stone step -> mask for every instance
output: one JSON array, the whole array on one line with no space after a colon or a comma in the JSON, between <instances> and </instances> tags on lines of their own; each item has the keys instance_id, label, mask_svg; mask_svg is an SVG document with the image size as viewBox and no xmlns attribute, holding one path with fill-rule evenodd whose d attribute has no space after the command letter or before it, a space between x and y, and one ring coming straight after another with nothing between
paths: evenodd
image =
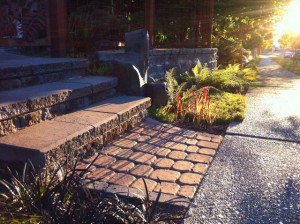
<instances>
[{"instance_id":1,"label":"stone step","mask_svg":"<svg viewBox=\"0 0 300 224\"><path fill-rule=\"evenodd\" d=\"M24 58L12 60L0 60L0 91L2 91L36 85L45 83L54 82L68 78L84 74L87 72L88 63L88 59L59 58L44 58L24 57Z\"/></svg>"},{"instance_id":2,"label":"stone step","mask_svg":"<svg viewBox=\"0 0 300 224\"><path fill-rule=\"evenodd\" d=\"M66 155L73 154L73 156L94 155L94 148L88 146L92 145L99 149L106 143L127 130L133 127L147 115L147 109L151 103L150 98L145 98L129 96L121 96L111 98L99 103L91 105L79 111L56 117L50 121L46 121L0 138L0 161L19 162L25 162L30 159L35 165L44 165L53 161L57 162L65 158Z\"/></svg>"},{"instance_id":3,"label":"stone step","mask_svg":"<svg viewBox=\"0 0 300 224\"><path fill-rule=\"evenodd\" d=\"M2 136L15 131L21 128L33 125L42 121L51 119L56 116L67 113L107 98L114 95L118 80L113 77L89 76L83 76L81 77L75 77L56 82L48 83L40 85L5 91L0 92L0 136Z\"/></svg>"}]
</instances>

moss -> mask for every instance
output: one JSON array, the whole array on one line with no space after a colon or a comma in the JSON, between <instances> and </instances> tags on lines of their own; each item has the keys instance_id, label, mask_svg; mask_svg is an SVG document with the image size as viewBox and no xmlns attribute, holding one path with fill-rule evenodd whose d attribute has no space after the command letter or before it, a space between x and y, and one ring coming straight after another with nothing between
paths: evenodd
<instances>
[{"instance_id":1,"label":"moss","mask_svg":"<svg viewBox=\"0 0 300 224\"><path fill-rule=\"evenodd\" d=\"M171 112L167 112L169 111L167 109L165 105L165 107L157 107L159 108L152 107L149 109L149 113L158 120L162 122L169 123L174 123L176 121L177 117L177 115Z\"/></svg>"}]
</instances>

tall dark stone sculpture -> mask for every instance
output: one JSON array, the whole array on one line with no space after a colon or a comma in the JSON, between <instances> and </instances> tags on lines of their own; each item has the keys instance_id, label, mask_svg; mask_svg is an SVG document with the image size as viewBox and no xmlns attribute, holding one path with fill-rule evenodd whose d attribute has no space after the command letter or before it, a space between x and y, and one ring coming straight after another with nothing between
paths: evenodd
<instances>
[{"instance_id":1,"label":"tall dark stone sculpture","mask_svg":"<svg viewBox=\"0 0 300 224\"><path fill-rule=\"evenodd\" d=\"M128 95L144 96L145 87L144 87L147 82L147 73L149 65L149 37L148 33L146 29L139 29L125 34L125 52L113 51L106 51L98 52L97 55L98 60L107 64L111 67L113 71L112 73L119 78L119 83L118 90Z\"/></svg>"}]
</instances>

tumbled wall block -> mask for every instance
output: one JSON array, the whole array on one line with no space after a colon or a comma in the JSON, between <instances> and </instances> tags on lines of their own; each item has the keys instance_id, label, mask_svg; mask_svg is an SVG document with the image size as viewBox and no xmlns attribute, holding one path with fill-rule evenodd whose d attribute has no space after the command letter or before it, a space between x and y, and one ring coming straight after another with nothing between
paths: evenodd
<instances>
[{"instance_id":1,"label":"tumbled wall block","mask_svg":"<svg viewBox=\"0 0 300 224\"><path fill-rule=\"evenodd\" d=\"M1 121L0 136L3 136L22 128L37 124L43 121L52 119L57 116L65 114L87 106L94 103L104 100L114 95L116 91L115 89L110 89L104 91L93 94L61 103L56 104L50 107L46 106L53 100L53 102L59 102L62 100L59 96L47 98L43 98L40 100L25 102L23 104L19 103L18 105L12 105L5 107L0 108L6 111L10 111L11 117L5 121L5 125L2 124L3 121ZM108 126L103 129L103 127L97 129L100 135L112 128L116 125L109 121L106 125ZM18 115L19 113L17 108L21 109L22 115ZM27 106L31 107L31 112L29 111ZM16 113L18 117L13 117ZM118 121L114 121L115 123ZM0 117L1 119L1 112Z\"/></svg>"},{"instance_id":2,"label":"tumbled wall block","mask_svg":"<svg viewBox=\"0 0 300 224\"><path fill-rule=\"evenodd\" d=\"M3 120L5 121L0 121L0 137L8 134L9 133L13 132L17 130L16 127L15 122L14 124L13 120Z\"/></svg>"},{"instance_id":3,"label":"tumbled wall block","mask_svg":"<svg viewBox=\"0 0 300 224\"><path fill-rule=\"evenodd\" d=\"M70 156L75 158L79 156L82 156L83 152L84 146L92 142L96 137L92 134L93 130L93 129L90 130L70 140L51 150L45 154L46 159L46 163L50 164L54 162L58 162Z\"/></svg>"},{"instance_id":4,"label":"tumbled wall block","mask_svg":"<svg viewBox=\"0 0 300 224\"><path fill-rule=\"evenodd\" d=\"M16 128L20 128L24 127L29 126L40 123L43 119L42 118L43 113L42 110L38 110L18 117L19 121L19 127Z\"/></svg>"},{"instance_id":5,"label":"tumbled wall block","mask_svg":"<svg viewBox=\"0 0 300 224\"><path fill-rule=\"evenodd\" d=\"M121 123L126 121L133 116L139 113L139 112L144 110L150 107L151 105L151 101L148 101L144 102L144 103L137 106L121 114L119 114L119 119Z\"/></svg>"},{"instance_id":6,"label":"tumbled wall block","mask_svg":"<svg viewBox=\"0 0 300 224\"><path fill-rule=\"evenodd\" d=\"M70 62L64 62L60 63L54 63L46 64L36 65L32 66L32 70L33 74L54 73L53 72L59 71L70 70L72 69L72 63Z\"/></svg>"},{"instance_id":7,"label":"tumbled wall block","mask_svg":"<svg viewBox=\"0 0 300 224\"><path fill-rule=\"evenodd\" d=\"M11 79L7 80L0 80L0 90L2 91L11 89L15 88L19 88L22 87L22 81L18 79Z\"/></svg>"},{"instance_id":8,"label":"tumbled wall block","mask_svg":"<svg viewBox=\"0 0 300 224\"><path fill-rule=\"evenodd\" d=\"M49 106L57 104L68 100L69 96L70 98L71 91L65 91L59 94L54 94L50 96L37 98L38 99L32 99L27 101L27 105L29 110L32 111L37 110L41 108L49 107Z\"/></svg>"},{"instance_id":9,"label":"tumbled wall block","mask_svg":"<svg viewBox=\"0 0 300 224\"><path fill-rule=\"evenodd\" d=\"M1 78L4 79L17 78L25 76L29 76L33 74L32 67L30 66L20 66L18 67L10 67L5 69L5 73L3 74Z\"/></svg>"},{"instance_id":10,"label":"tumbled wall block","mask_svg":"<svg viewBox=\"0 0 300 224\"><path fill-rule=\"evenodd\" d=\"M109 131L110 130L111 130L118 127L119 122L118 122L117 118L115 119L113 119L97 127L95 127L94 132L94 134L95 136L102 135Z\"/></svg>"}]
</instances>

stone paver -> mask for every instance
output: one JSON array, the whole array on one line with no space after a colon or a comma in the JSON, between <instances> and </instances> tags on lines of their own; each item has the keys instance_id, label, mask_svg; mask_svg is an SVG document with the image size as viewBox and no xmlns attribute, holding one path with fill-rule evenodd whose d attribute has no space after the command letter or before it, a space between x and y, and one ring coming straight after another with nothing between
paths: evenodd
<instances>
[{"instance_id":1,"label":"stone paver","mask_svg":"<svg viewBox=\"0 0 300 224\"><path fill-rule=\"evenodd\" d=\"M129 172L133 175L139 177L143 177L143 178L147 177L152 173L154 169L151 166L147 165L141 165L141 164L136 166Z\"/></svg>"},{"instance_id":2,"label":"stone paver","mask_svg":"<svg viewBox=\"0 0 300 224\"><path fill-rule=\"evenodd\" d=\"M196 191L196 187L194 186L189 186L185 185L183 186L179 189L179 190L177 194L180 196L188 197L189 198L193 198L194 195Z\"/></svg>"},{"instance_id":3,"label":"stone paver","mask_svg":"<svg viewBox=\"0 0 300 224\"><path fill-rule=\"evenodd\" d=\"M153 191L157 184L157 182L149 179L141 178L137 180L131 185L131 187L139 189L143 191L146 189L145 186L146 183L146 186L148 190L149 191ZM145 183L144 182L145 180Z\"/></svg>"},{"instance_id":4,"label":"stone paver","mask_svg":"<svg viewBox=\"0 0 300 224\"><path fill-rule=\"evenodd\" d=\"M117 172L127 172L133 168L134 167L134 163L131 162L127 160L120 160L118 161L114 164L111 166L111 169Z\"/></svg>"},{"instance_id":5,"label":"stone paver","mask_svg":"<svg viewBox=\"0 0 300 224\"><path fill-rule=\"evenodd\" d=\"M137 144L137 142L130 140L125 139L122 139L115 141L113 144L120 147L127 148L131 148Z\"/></svg>"},{"instance_id":6,"label":"stone paver","mask_svg":"<svg viewBox=\"0 0 300 224\"><path fill-rule=\"evenodd\" d=\"M191 145L186 148L186 152L193 153L197 152L199 149L199 147L197 146Z\"/></svg>"},{"instance_id":7,"label":"stone paver","mask_svg":"<svg viewBox=\"0 0 300 224\"><path fill-rule=\"evenodd\" d=\"M136 162L145 164L149 165L153 163L156 159L156 156L149 154L141 152L136 152L132 154L129 158L131 160Z\"/></svg>"},{"instance_id":8,"label":"stone paver","mask_svg":"<svg viewBox=\"0 0 300 224\"><path fill-rule=\"evenodd\" d=\"M212 161L212 157L210 156L205 155L201 154L192 153L190 154L186 157L186 160L193 162L202 163L210 163Z\"/></svg>"},{"instance_id":9,"label":"stone paver","mask_svg":"<svg viewBox=\"0 0 300 224\"><path fill-rule=\"evenodd\" d=\"M192 173L185 173L181 175L179 179L179 182L183 184L192 185L198 185L200 182L202 178L202 176L198 174Z\"/></svg>"},{"instance_id":10,"label":"stone paver","mask_svg":"<svg viewBox=\"0 0 300 224\"><path fill-rule=\"evenodd\" d=\"M154 170L150 176L151 179L163 181L175 182L180 176L180 172L175 171L167 169L156 169L155 172Z\"/></svg>"},{"instance_id":11,"label":"stone paver","mask_svg":"<svg viewBox=\"0 0 300 224\"><path fill-rule=\"evenodd\" d=\"M216 150L205 148L200 148L198 152L202 154L213 156L216 154Z\"/></svg>"},{"instance_id":12,"label":"stone paver","mask_svg":"<svg viewBox=\"0 0 300 224\"><path fill-rule=\"evenodd\" d=\"M116 162L116 158L109 156L104 155L100 155L95 161L94 164L95 166L106 167ZM92 161L90 160L89 160L90 162Z\"/></svg>"},{"instance_id":13,"label":"stone paver","mask_svg":"<svg viewBox=\"0 0 300 224\"><path fill-rule=\"evenodd\" d=\"M212 142L206 141L200 141L196 144L200 147L204 147L213 149L217 149L219 145L220 144Z\"/></svg>"},{"instance_id":14,"label":"stone paver","mask_svg":"<svg viewBox=\"0 0 300 224\"><path fill-rule=\"evenodd\" d=\"M117 173L107 182L114 184L124 186L129 186L136 178L134 176L122 173Z\"/></svg>"},{"instance_id":15,"label":"stone paver","mask_svg":"<svg viewBox=\"0 0 300 224\"><path fill-rule=\"evenodd\" d=\"M177 170L178 171L184 171L182 172L187 171L185 172L191 171L191 170L194 165L193 163L186 161L178 161L173 165L173 169Z\"/></svg>"},{"instance_id":16,"label":"stone paver","mask_svg":"<svg viewBox=\"0 0 300 224\"><path fill-rule=\"evenodd\" d=\"M187 145L185 144L174 142L167 142L165 145L165 147L175 150L184 151L187 147Z\"/></svg>"},{"instance_id":17,"label":"stone paver","mask_svg":"<svg viewBox=\"0 0 300 224\"><path fill-rule=\"evenodd\" d=\"M105 182L112 178L115 174L116 173L108 169L103 168L99 168L95 170L88 174L87 174L86 178L89 179L96 180L100 180Z\"/></svg>"},{"instance_id":18,"label":"stone paver","mask_svg":"<svg viewBox=\"0 0 300 224\"><path fill-rule=\"evenodd\" d=\"M175 160L184 160L187 155L185 152L177 151L172 151L172 152L168 154L168 157Z\"/></svg>"},{"instance_id":19,"label":"stone paver","mask_svg":"<svg viewBox=\"0 0 300 224\"><path fill-rule=\"evenodd\" d=\"M155 187L154 191L157 192L161 191L163 193L174 195L177 193L180 187L179 185L175 183L163 182L159 184Z\"/></svg>"},{"instance_id":20,"label":"stone paver","mask_svg":"<svg viewBox=\"0 0 300 224\"><path fill-rule=\"evenodd\" d=\"M208 168L208 165L207 164L197 163L199 164L195 164L195 166L193 168L193 172L200 173L204 174L204 172L205 174Z\"/></svg>"},{"instance_id":21,"label":"stone paver","mask_svg":"<svg viewBox=\"0 0 300 224\"><path fill-rule=\"evenodd\" d=\"M174 161L170 159L164 158L160 158L156 160L153 165L157 168L163 168L167 169L171 168L174 163Z\"/></svg>"},{"instance_id":22,"label":"stone paver","mask_svg":"<svg viewBox=\"0 0 300 224\"><path fill-rule=\"evenodd\" d=\"M162 195L160 200L166 200L170 197L178 197L187 200L193 199L194 195L217 151L218 146L223 136L213 135L187 130L172 126L155 122L150 119L142 123L120 138L101 150L92 170L86 175L95 186L102 187L112 192L120 191L125 192L144 192L145 190L143 179L144 178L149 191L155 194L161 191ZM90 157L84 165L79 164L79 167L85 167L87 163L93 161L94 157ZM154 200L157 197L153 196Z\"/></svg>"}]
</instances>

